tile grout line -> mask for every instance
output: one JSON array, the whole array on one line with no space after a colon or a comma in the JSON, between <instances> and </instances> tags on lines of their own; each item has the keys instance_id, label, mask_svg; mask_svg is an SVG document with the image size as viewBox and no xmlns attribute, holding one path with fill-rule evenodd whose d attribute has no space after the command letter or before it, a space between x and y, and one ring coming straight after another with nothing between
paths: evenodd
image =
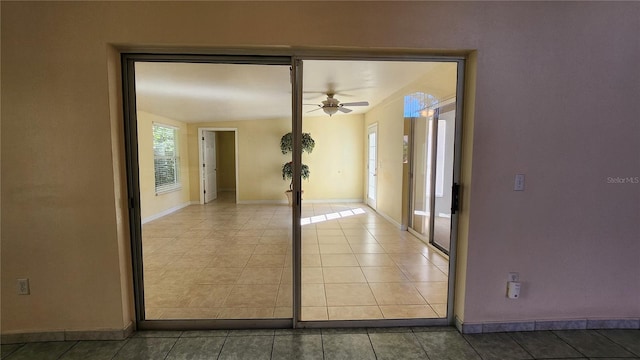
<instances>
[{"instance_id":1,"label":"tile grout line","mask_svg":"<svg viewBox=\"0 0 640 360\"><path fill-rule=\"evenodd\" d=\"M79 341L74 341L76 342L61 354L59 355L57 359L60 359L61 358L68 352L73 348L78 345Z\"/></svg>"},{"instance_id":2,"label":"tile grout line","mask_svg":"<svg viewBox=\"0 0 640 360\"><path fill-rule=\"evenodd\" d=\"M122 345L115 353L111 359L115 359L120 352L128 343L130 339L133 335L133 332L130 336L125 339Z\"/></svg>"},{"instance_id":3,"label":"tile grout line","mask_svg":"<svg viewBox=\"0 0 640 360\"><path fill-rule=\"evenodd\" d=\"M227 340L229 336L229 331L227 331L227 335L226 335L224 340L217 357L215 358L219 360L221 355Z\"/></svg>"},{"instance_id":4,"label":"tile grout line","mask_svg":"<svg viewBox=\"0 0 640 360\"><path fill-rule=\"evenodd\" d=\"M637 357L640 357L640 353L636 353L622 344L607 336L606 334L602 333L603 332L601 331L605 329L594 329L594 331L602 336L615 344L616 344L625 350Z\"/></svg>"},{"instance_id":5,"label":"tile grout line","mask_svg":"<svg viewBox=\"0 0 640 360\"><path fill-rule=\"evenodd\" d=\"M184 332L181 332L179 336L176 338L175 338L174 342L169 350L164 357L164 360L166 360L171 353L172 349L173 350L177 343L180 338Z\"/></svg>"},{"instance_id":6,"label":"tile grout line","mask_svg":"<svg viewBox=\"0 0 640 360\"><path fill-rule=\"evenodd\" d=\"M477 354L480 359L485 360L484 358L476 348L472 345L464 334L461 334L461 336L463 339L472 350Z\"/></svg>"},{"instance_id":7,"label":"tile grout line","mask_svg":"<svg viewBox=\"0 0 640 360\"><path fill-rule=\"evenodd\" d=\"M561 341L567 345L578 353L587 358L589 358L587 355L580 351L575 347L571 344L565 340L557 334L556 333L557 330L551 330L550 332L555 336Z\"/></svg>"},{"instance_id":8,"label":"tile grout line","mask_svg":"<svg viewBox=\"0 0 640 360\"><path fill-rule=\"evenodd\" d=\"M367 337L369 341L371 347L374 354L374 356L376 359L377 360L378 358L377 354L375 350L375 346L374 348L370 335L370 334L367 330Z\"/></svg>"},{"instance_id":9,"label":"tile grout line","mask_svg":"<svg viewBox=\"0 0 640 360\"><path fill-rule=\"evenodd\" d=\"M530 356L531 356L531 359L536 359L536 358L524 345L517 341L517 339L512 335L513 334L508 332L507 334L509 338L513 341L519 346Z\"/></svg>"},{"instance_id":10,"label":"tile grout line","mask_svg":"<svg viewBox=\"0 0 640 360\"><path fill-rule=\"evenodd\" d=\"M325 359L324 341L324 332L321 328L320 332L321 340L321 345L323 360Z\"/></svg>"},{"instance_id":11,"label":"tile grout line","mask_svg":"<svg viewBox=\"0 0 640 360\"><path fill-rule=\"evenodd\" d=\"M19 350L24 346L26 345L26 343L17 344L20 345L16 347L13 351L9 352L5 358L8 358L13 354ZM1 357L3 355L1 354L0 354ZM5 345L7 345L6 343Z\"/></svg>"},{"instance_id":12,"label":"tile grout line","mask_svg":"<svg viewBox=\"0 0 640 360\"><path fill-rule=\"evenodd\" d=\"M271 337L272 337L272 341L271 348L270 357L268 358L273 359L273 355L275 346L275 330L274 333Z\"/></svg>"},{"instance_id":13,"label":"tile grout line","mask_svg":"<svg viewBox=\"0 0 640 360\"><path fill-rule=\"evenodd\" d=\"M415 339L423 350L426 355L427 359L431 359L427 350L423 344L418 338L416 334L416 333L413 328L410 328L411 332Z\"/></svg>"}]
</instances>

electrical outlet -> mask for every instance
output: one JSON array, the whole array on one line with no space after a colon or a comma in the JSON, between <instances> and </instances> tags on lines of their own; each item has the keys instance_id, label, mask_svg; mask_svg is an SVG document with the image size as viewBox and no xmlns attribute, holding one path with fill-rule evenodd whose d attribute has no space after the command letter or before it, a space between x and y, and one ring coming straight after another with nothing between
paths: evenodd
<instances>
[{"instance_id":1,"label":"electrical outlet","mask_svg":"<svg viewBox=\"0 0 640 360\"><path fill-rule=\"evenodd\" d=\"M25 279L17 279L17 287L18 295L29 295L30 293L29 279L27 278Z\"/></svg>"},{"instance_id":2,"label":"electrical outlet","mask_svg":"<svg viewBox=\"0 0 640 360\"><path fill-rule=\"evenodd\" d=\"M507 281L510 282L518 282L519 280L519 273L517 272L511 272L508 274L508 278Z\"/></svg>"},{"instance_id":3,"label":"electrical outlet","mask_svg":"<svg viewBox=\"0 0 640 360\"><path fill-rule=\"evenodd\" d=\"M525 175L523 174L516 174L515 176L514 191L524 191L525 185Z\"/></svg>"}]
</instances>

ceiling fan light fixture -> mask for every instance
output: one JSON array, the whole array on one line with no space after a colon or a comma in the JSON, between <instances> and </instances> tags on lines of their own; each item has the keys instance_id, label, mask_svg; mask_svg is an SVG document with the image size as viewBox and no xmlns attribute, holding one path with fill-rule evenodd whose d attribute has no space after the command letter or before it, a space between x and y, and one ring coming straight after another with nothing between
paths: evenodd
<instances>
[{"instance_id":1,"label":"ceiling fan light fixture","mask_svg":"<svg viewBox=\"0 0 640 360\"><path fill-rule=\"evenodd\" d=\"M338 111L338 107L330 106L326 106L322 108L324 112L330 116L331 116L337 112Z\"/></svg>"}]
</instances>

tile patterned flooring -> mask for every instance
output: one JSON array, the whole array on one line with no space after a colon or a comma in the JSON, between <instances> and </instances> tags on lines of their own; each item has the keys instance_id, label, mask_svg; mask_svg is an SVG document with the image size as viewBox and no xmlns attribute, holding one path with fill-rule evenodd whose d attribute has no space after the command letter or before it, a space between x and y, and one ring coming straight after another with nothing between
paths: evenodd
<instances>
[{"instance_id":1,"label":"tile patterned flooring","mask_svg":"<svg viewBox=\"0 0 640 360\"><path fill-rule=\"evenodd\" d=\"M78 341L19 344L3 344L1 348L2 360L53 360L96 359L131 360L182 359L296 359L338 359L371 360L394 359L471 360L541 359L636 359L640 359L640 330L576 330L462 335L452 328L358 328L354 329L262 330L156 331L139 332L124 341Z\"/></svg>"},{"instance_id":2,"label":"tile patterned flooring","mask_svg":"<svg viewBox=\"0 0 640 360\"><path fill-rule=\"evenodd\" d=\"M292 296L291 255L291 208L285 205L235 205L233 193L221 193L219 199L207 205L193 205L143 225L143 245L146 319L189 319L282 318L291 317ZM302 320L433 318L446 317L448 260L405 231L401 231L364 204L303 204L302 237Z\"/></svg>"}]
</instances>

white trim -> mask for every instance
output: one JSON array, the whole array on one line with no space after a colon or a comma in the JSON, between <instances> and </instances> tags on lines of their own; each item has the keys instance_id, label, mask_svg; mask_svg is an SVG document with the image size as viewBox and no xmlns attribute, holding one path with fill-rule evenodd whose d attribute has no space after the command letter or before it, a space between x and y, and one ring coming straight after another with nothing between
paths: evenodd
<instances>
[{"instance_id":1,"label":"white trim","mask_svg":"<svg viewBox=\"0 0 640 360\"><path fill-rule=\"evenodd\" d=\"M159 190L156 190L155 195L158 196L182 190L182 186L179 182L178 184L168 185L161 186Z\"/></svg>"},{"instance_id":2,"label":"white trim","mask_svg":"<svg viewBox=\"0 0 640 360\"><path fill-rule=\"evenodd\" d=\"M364 204L364 199L328 199L308 200L302 199L303 204L313 204L336 203L351 203ZM285 198L284 200L245 200L237 201L237 204L288 204L288 202Z\"/></svg>"},{"instance_id":3,"label":"white trim","mask_svg":"<svg viewBox=\"0 0 640 360\"><path fill-rule=\"evenodd\" d=\"M198 152L199 160L198 164L199 182L199 204L205 204L204 197L204 193L202 190L202 185L204 180L201 165L204 162L202 150L203 143L202 138L204 135L204 131L234 131L235 161L235 180L236 190L235 188L236 196L236 203L240 205L239 198L239 178L238 174L239 170L239 160L238 137L238 128L212 127L206 127L202 128L198 128Z\"/></svg>"},{"instance_id":4,"label":"white trim","mask_svg":"<svg viewBox=\"0 0 640 360\"><path fill-rule=\"evenodd\" d=\"M141 220L141 223L144 224L151 221L158 219L179 210L192 204L192 202L186 202L179 205L175 206L163 211L145 218Z\"/></svg>"},{"instance_id":5,"label":"white trim","mask_svg":"<svg viewBox=\"0 0 640 360\"><path fill-rule=\"evenodd\" d=\"M273 205L280 204L288 204L288 201L285 199L281 200L248 200L236 201L237 204L275 204Z\"/></svg>"},{"instance_id":6,"label":"white trim","mask_svg":"<svg viewBox=\"0 0 640 360\"><path fill-rule=\"evenodd\" d=\"M364 203L370 207L375 210L377 209L378 189L378 183L377 179L379 164L378 152L379 146L379 141L378 122L370 124L367 128L366 141L366 167L365 196ZM369 181L369 176L370 172L369 165L369 161L371 157L369 151L370 150L369 137L371 134L375 134L375 176L374 174L375 182L375 193L373 199L369 195L369 190L370 186ZM374 201L369 202L370 197Z\"/></svg>"},{"instance_id":7,"label":"white trim","mask_svg":"<svg viewBox=\"0 0 640 360\"><path fill-rule=\"evenodd\" d=\"M393 219L387 214L383 212L373 209L375 212L386 220L388 221L399 228L399 229L404 230L402 225L400 223Z\"/></svg>"},{"instance_id":8,"label":"white trim","mask_svg":"<svg viewBox=\"0 0 640 360\"><path fill-rule=\"evenodd\" d=\"M314 204L331 203L352 203L365 204L365 200L363 199L327 199L307 200L303 199L303 202L308 203Z\"/></svg>"},{"instance_id":9,"label":"white trim","mask_svg":"<svg viewBox=\"0 0 640 360\"><path fill-rule=\"evenodd\" d=\"M179 126L171 125L161 122L156 121L152 121L152 125L156 125L169 128L176 130L180 130L180 128Z\"/></svg>"}]
</instances>

